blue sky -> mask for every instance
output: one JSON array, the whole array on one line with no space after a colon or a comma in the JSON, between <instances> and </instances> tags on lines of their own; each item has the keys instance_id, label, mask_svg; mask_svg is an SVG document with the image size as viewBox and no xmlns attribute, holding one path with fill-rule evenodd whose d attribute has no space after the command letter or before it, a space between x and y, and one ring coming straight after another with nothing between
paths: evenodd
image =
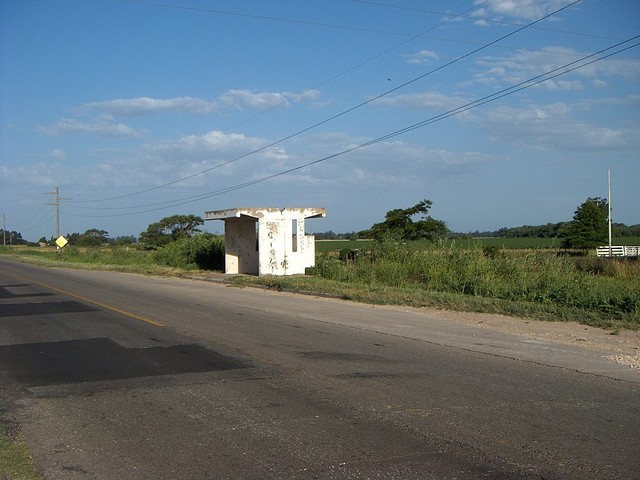
<instances>
[{"instance_id":1,"label":"blue sky","mask_svg":"<svg viewBox=\"0 0 640 480\"><path fill-rule=\"evenodd\" d=\"M173 214L203 215L208 210L241 207L326 207L328 217L308 222L307 231L358 231L382 220L389 209L411 207L426 197L433 202L431 216L445 221L450 229L464 232L571 220L576 207L590 197L607 197L607 170L611 168L613 219L629 225L640 223L640 48L636 36L640 34L640 2L629 0L508 0L426 1L398 0L161 0L147 1L95 0L1 0L0 5L0 203L8 230L17 230L28 240L55 235L55 212L49 192L61 188L60 230L62 234L96 228L108 231L111 237L140 234L151 223ZM207 231L222 232L222 222L207 222Z\"/></svg>"}]
</instances>

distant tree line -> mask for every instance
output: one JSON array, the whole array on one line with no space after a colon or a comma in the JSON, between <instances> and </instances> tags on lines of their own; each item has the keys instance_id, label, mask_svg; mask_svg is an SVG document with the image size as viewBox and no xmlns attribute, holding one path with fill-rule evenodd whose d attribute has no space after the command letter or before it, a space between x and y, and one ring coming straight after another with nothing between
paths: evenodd
<instances>
[{"instance_id":1,"label":"distant tree line","mask_svg":"<svg viewBox=\"0 0 640 480\"><path fill-rule=\"evenodd\" d=\"M566 226L567 222L561 222L557 223L550 223L536 226L526 225L518 227L505 227L492 231L479 231L464 233L457 232L450 235L450 237L489 237L512 238L557 238L562 229Z\"/></svg>"},{"instance_id":2,"label":"distant tree line","mask_svg":"<svg viewBox=\"0 0 640 480\"><path fill-rule=\"evenodd\" d=\"M63 235L67 240L69 245L76 246L124 245L135 244L141 242L153 248L161 247L183 238L190 238L201 231L196 227L204 223L203 219L194 215L176 215L166 217L157 222L150 224L146 230L140 233L139 238L133 235L111 238L107 231L95 228L89 229L82 233L76 232ZM29 242L24 241L18 232L7 232L7 239L11 233L14 245ZM39 238L39 243L54 245L57 238L53 236L48 239L44 237Z\"/></svg>"},{"instance_id":3,"label":"distant tree line","mask_svg":"<svg viewBox=\"0 0 640 480\"><path fill-rule=\"evenodd\" d=\"M493 231L477 231L465 233L459 232L454 232L450 234L450 238L467 237L490 237L513 238L561 238L564 230L570 222L561 222L557 223L549 223L542 225L534 226L526 225L518 227L504 228ZM626 224L613 222L612 227L612 235L616 237L640 237L640 224L628 226Z\"/></svg>"},{"instance_id":4,"label":"distant tree line","mask_svg":"<svg viewBox=\"0 0 640 480\"><path fill-rule=\"evenodd\" d=\"M0 229L0 240L7 245L18 245L27 244L28 242L22 238L21 233L14 231L5 231L4 229Z\"/></svg>"},{"instance_id":5,"label":"distant tree line","mask_svg":"<svg viewBox=\"0 0 640 480\"><path fill-rule=\"evenodd\" d=\"M90 229L82 233L76 232L63 235L67 240L69 245L76 246L86 246L115 245L127 245L137 243L138 239L134 235L126 236L119 236L114 238L110 238L108 232L104 230L94 229ZM45 237L39 238L39 243L54 245L56 238L53 236L48 239Z\"/></svg>"},{"instance_id":6,"label":"distant tree line","mask_svg":"<svg viewBox=\"0 0 640 480\"><path fill-rule=\"evenodd\" d=\"M598 197L590 197L576 209L573 221L546 224L534 226L504 227L494 231L456 232L449 231L444 221L435 219L428 215L432 202L426 199L409 208L391 210L386 213L384 221L375 224L369 229L357 232L337 233L331 230L314 234L317 240L393 239L401 241L421 239L485 237L518 238L562 238L564 247L575 248L589 248L603 244L608 236L608 204L606 200ZM65 236L70 245L82 246L119 245L142 243L149 248L159 248L181 239L194 237L201 232L198 227L204 224L203 218L193 215L173 215L151 224L145 231L140 233L139 239L132 235L110 238L107 231L93 228L81 233L70 233ZM613 237L640 237L640 224L628 226L622 223L612 223L612 233ZM6 231L6 245L17 245L29 243L16 231ZM54 245L55 237L48 239L43 236L38 242ZM5 234L1 228L0 233Z\"/></svg>"},{"instance_id":7,"label":"distant tree line","mask_svg":"<svg viewBox=\"0 0 640 480\"><path fill-rule=\"evenodd\" d=\"M317 232L313 234L316 240L355 240L361 238L360 233L358 232L337 233L330 230L325 232Z\"/></svg>"},{"instance_id":8,"label":"distant tree line","mask_svg":"<svg viewBox=\"0 0 640 480\"><path fill-rule=\"evenodd\" d=\"M472 237L479 238L487 237L512 238L560 238L562 230L570 222L560 222L558 223L550 223L535 226L525 225L518 227L504 227L497 230L465 232L451 232L446 236L449 238L468 238ZM330 230L325 232L317 232L313 234L317 240L350 240L370 238L370 231L339 233ZM640 224L628 226L623 223L614 223L612 225L612 235L616 237L640 237Z\"/></svg>"},{"instance_id":9,"label":"distant tree line","mask_svg":"<svg viewBox=\"0 0 640 480\"><path fill-rule=\"evenodd\" d=\"M640 237L640 224L628 226L622 223L617 223L613 222L612 225L613 235L617 237Z\"/></svg>"}]
</instances>

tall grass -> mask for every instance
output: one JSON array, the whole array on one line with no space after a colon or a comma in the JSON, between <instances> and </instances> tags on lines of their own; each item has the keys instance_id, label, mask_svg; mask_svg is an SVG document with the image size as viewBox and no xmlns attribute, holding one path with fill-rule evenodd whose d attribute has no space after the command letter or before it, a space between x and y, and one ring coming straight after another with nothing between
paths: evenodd
<instances>
[{"instance_id":1,"label":"tall grass","mask_svg":"<svg viewBox=\"0 0 640 480\"><path fill-rule=\"evenodd\" d=\"M71 246L63 249L61 253L61 259L70 263L78 263L103 265L124 266L136 265L137 266L148 266L153 265L153 260L149 252L130 246L81 247ZM57 254L51 253L55 256Z\"/></svg>"},{"instance_id":2,"label":"tall grass","mask_svg":"<svg viewBox=\"0 0 640 480\"><path fill-rule=\"evenodd\" d=\"M190 270L195 269L218 270L224 270L224 237L210 234L204 234L178 240L167 245L153 254L153 259L157 264Z\"/></svg>"},{"instance_id":3,"label":"tall grass","mask_svg":"<svg viewBox=\"0 0 640 480\"><path fill-rule=\"evenodd\" d=\"M89 247L67 246L60 251L50 247L28 247L0 247L0 254L5 254L36 263L58 265L92 265L122 267L149 267L154 265L151 253L135 246L111 246Z\"/></svg>"},{"instance_id":4,"label":"tall grass","mask_svg":"<svg viewBox=\"0 0 640 480\"><path fill-rule=\"evenodd\" d=\"M428 247L422 244L383 242L375 245L370 252L355 258L342 261L330 254L319 255L313 273L325 278L356 285L365 285L373 287L417 288L432 292L449 293L519 302L527 302L596 313L599 317L630 320L640 325L640 268L636 262L618 266L610 263L601 274L577 266L574 260L546 250L532 250L515 252L487 249L475 244L466 249L445 243Z\"/></svg>"},{"instance_id":5,"label":"tall grass","mask_svg":"<svg viewBox=\"0 0 640 480\"><path fill-rule=\"evenodd\" d=\"M156 271L161 272L166 267L189 270L199 269L206 270L224 270L224 237L208 234L202 234L190 238L186 238L173 242L158 250L146 250L141 246L111 246L89 247L67 246L59 252L52 248L16 248L0 247L0 254L9 254L42 263L57 265L89 265L104 268L134 271Z\"/></svg>"},{"instance_id":6,"label":"tall grass","mask_svg":"<svg viewBox=\"0 0 640 480\"><path fill-rule=\"evenodd\" d=\"M510 250L480 243L444 242L437 244L419 242L403 244L391 242L371 243L365 251L359 242L359 256L352 251L318 253L315 267L308 271L314 276L250 278L251 283L262 283L272 288L324 293L371 303L405 304L490 312L550 319L568 319L606 328L640 328L640 259L600 259L593 257L567 257L549 249ZM62 260L57 257L55 249L31 247L19 248L0 247L0 253L47 265L97 265L102 268L158 274L175 273L175 269L224 270L224 241L222 237L206 234L172 243L159 250L148 251L132 246L82 248L78 247L64 247Z\"/></svg>"}]
</instances>

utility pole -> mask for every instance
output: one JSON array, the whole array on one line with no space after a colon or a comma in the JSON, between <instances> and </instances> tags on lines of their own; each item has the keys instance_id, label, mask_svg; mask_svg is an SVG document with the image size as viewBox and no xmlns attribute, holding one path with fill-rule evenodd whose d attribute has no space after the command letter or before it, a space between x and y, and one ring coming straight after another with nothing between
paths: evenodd
<instances>
[{"instance_id":1,"label":"utility pole","mask_svg":"<svg viewBox=\"0 0 640 480\"><path fill-rule=\"evenodd\" d=\"M6 246L6 215L4 211L3 214L3 246Z\"/></svg>"},{"instance_id":2,"label":"utility pole","mask_svg":"<svg viewBox=\"0 0 640 480\"><path fill-rule=\"evenodd\" d=\"M51 195L55 195L55 203L48 203L44 205L52 205L56 207L56 239L60 237L60 218L59 214L60 206L60 200L68 200L68 198L63 198L59 196L59 187L56 187L55 192L48 192L44 194Z\"/></svg>"}]
</instances>

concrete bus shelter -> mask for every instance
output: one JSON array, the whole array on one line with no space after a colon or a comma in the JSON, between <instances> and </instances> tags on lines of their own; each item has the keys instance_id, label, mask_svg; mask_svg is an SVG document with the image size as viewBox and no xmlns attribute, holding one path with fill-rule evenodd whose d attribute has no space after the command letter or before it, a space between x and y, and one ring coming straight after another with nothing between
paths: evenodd
<instances>
[{"instance_id":1,"label":"concrete bus shelter","mask_svg":"<svg viewBox=\"0 0 640 480\"><path fill-rule=\"evenodd\" d=\"M225 273L230 274L271 275L284 275L305 274L305 268L315 266L315 236L305 234L305 219L326 217L325 208L235 208L230 209L205 212L204 220L223 220L225 225Z\"/></svg>"}]
</instances>

